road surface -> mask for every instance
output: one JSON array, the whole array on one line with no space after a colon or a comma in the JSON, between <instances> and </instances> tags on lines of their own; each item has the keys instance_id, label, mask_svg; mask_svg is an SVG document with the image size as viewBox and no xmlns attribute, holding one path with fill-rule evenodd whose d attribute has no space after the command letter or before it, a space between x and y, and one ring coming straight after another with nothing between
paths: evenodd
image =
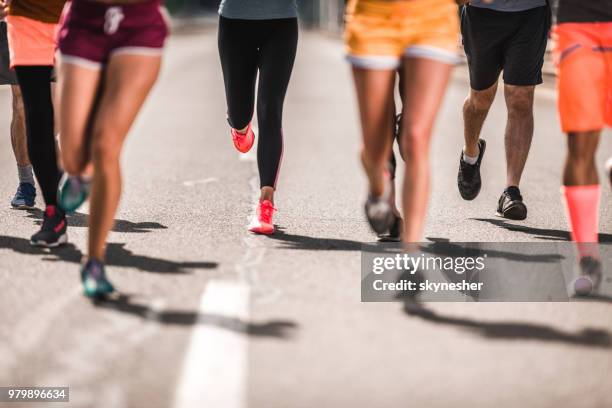
<instances>
[{"instance_id":1,"label":"road surface","mask_svg":"<svg viewBox=\"0 0 612 408\"><path fill-rule=\"evenodd\" d=\"M0 92L0 129L5 129L0 144L0 220L0 321L0 386L70 386L70 407L280 407L518 407L612 407L609 373L612 369L612 304L608 302L574 303L437 303L429 306L429 313L408 316L399 303L360 303L360 243L374 240L361 213L366 184L358 162L359 132L352 82L339 39L303 32L285 112L285 152L277 199L279 232L271 238L248 235L246 228L257 186L255 157L238 155L233 149L225 120L224 96L214 26L180 31L170 40L162 76L133 130L123 155L125 192L108 248L108 273L123 294L117 302L93 303L80 296L78 265L86 240L87 207L70 219L70 246L50 252L29 247L28 240L42 217L40 211L20 212L7 208L17 183L9 136L10 96L7 89ZM478 200L468 203L461 200L455 182L462 137L461 105L468 89L465 68L456 69L437 127L432 148L434 182L425 237L455 241L514 242L564 240L568 235L558 190L565 143L556 119L554 87L549 83L538 89L536 101L536 133L522 188L531 213L525 222L505 222L493 215L504 182L503 127L505 112L501 97L496 102L484 128L489 147L483 167L484 185ZM601 224L604 232L612 235L612 194L604 185ZM600 166L612 151L612 133L603 136L598 158Z\"/></svg>"}]
</instances>

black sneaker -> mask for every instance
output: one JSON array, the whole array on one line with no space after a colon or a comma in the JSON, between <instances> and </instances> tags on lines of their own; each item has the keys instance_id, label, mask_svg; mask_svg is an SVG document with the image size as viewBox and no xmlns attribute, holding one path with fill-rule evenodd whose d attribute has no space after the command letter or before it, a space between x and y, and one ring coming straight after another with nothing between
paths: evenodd
<instances>
[{"instance_id":1,"label":"black sneaker","mask_svg":"<svg viewBox=\"0 0 612 408\"><path fill-rule=\"evenodd\" d=\"M458 185L459 191L463 199L468 200L472 200L477 197L481 189L482 184L481 180L480 169L481 164L486 148L486 141L480 138L478 143L479 149L479 153L478 158L475 164L469 164L463 160L463 151L461 152L460 159L460 163L458 177Z\"/></svg>"},{"instance_id":2,"label":"black sneaker","mask_svg":"<svg viewBox=\"0 0 612 408\"><path fill-rule=\"evenodd\" d=\"M401 217L395 216L394 220L389 229L388 233L378 234L378 238L379 242L400 242L402 238L403 228L403 220Z\"/></svg>"},{"instance_id":3,"label":"black sneaker","mask_svg":"<svg viewBox=\"0 0 612 408\"><path fill-rule=\"evenodd\" d=\"M527 216L527 208L523 201L519 188L515 186L510 186L503 192L498 202L497 215L512 220L524 220Z\"/></svg>"},{"instance_id":4,"label":"black sneaker","mask_svg":"<svg viewBox=\"0 0 612 408\"><path fill-rule=\"evenodd\" d=\"M50 248L57 247L67 243L67 222L65 214L57 207L51 205L46 207L44 214L43 222L40 231L32 236L30 242L32 245Z\"/></svg>"}]
</instances>

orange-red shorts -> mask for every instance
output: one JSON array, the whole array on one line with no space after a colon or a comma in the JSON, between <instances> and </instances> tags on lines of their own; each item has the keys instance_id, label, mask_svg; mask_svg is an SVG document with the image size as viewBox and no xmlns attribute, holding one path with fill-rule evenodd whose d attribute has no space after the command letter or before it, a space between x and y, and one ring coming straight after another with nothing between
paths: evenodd
<instances>
[{"instance_id":1,"label":"orange-red shorts","mask_svg":"<svg viewBox=\"0 0 612 408\"><path fill-rule=\"evenodd\" d=\"M578 132L600 130L607 126L612 126L612 22L606 23L562 23L554 28L554 37L556 41L555 55L558 71L558 106L562 128L564 132Z\"/></svg>"},{"instance_id":2,"label":"orange-red shorts","mask_svg":"<svg viewBox=\"0 0 612 408\"><path fill-rule=\"evenodd\" d=\"M57 24L44 23L27 17L9 15L6 19L10 56L10 62L11 68L18 66L53 66L55 61Z\"/></svg>"},{"instance_id":3,"label":"orange-red shorts","mask_svg":"<svg viewBox=\"0 0 612 408\"><path fill-rule=\"evenodd\" d=\"M347 8L345 37L349 62L354 66L367 69L396 69L400 64L402 59L407 57L432 59L451 64L458 63L458 45L459 31L458 10L454 0L351 0Z\"/></svg>"}]
</instances>

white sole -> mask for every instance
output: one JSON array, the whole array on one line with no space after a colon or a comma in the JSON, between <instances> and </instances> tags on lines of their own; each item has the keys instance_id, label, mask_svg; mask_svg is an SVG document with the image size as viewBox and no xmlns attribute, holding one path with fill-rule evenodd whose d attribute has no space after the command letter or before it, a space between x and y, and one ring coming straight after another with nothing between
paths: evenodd
<instances>
[{"instance_id":1,"label":"white sole","mask_svg":"<svg viewBox=\"0 0 612 408\"><path fill-rule=\"evenodd\" d=\"M57 242L50 244L45 242L39 241L30 241L30 244L36 247L51 248L55 248L59 247L68 243L68 238L67 234L62 234L59 238Z\"/></svg>"}]
</instances>

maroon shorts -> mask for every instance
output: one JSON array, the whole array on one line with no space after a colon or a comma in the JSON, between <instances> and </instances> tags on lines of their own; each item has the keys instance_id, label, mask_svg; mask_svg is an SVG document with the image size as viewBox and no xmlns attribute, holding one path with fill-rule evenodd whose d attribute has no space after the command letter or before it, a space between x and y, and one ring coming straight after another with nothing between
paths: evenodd
<instances>
[{"instance_id":1,"label":"maroon shorts","mask_svg":"<svg viewBox=\"0 0 612 408\"><path fill-rule=\"evenodd\" d=\"M112 5L86 0L73 0L62 19L59 34L59 49L64 62L73 63L91 68L99 68L107 63L111 56L116 54L145 55L161 55L166 37L169 31L165 12L162 8L160 0L151 0L140 3L121 5Z\"/></svg>"}]
</instances>

